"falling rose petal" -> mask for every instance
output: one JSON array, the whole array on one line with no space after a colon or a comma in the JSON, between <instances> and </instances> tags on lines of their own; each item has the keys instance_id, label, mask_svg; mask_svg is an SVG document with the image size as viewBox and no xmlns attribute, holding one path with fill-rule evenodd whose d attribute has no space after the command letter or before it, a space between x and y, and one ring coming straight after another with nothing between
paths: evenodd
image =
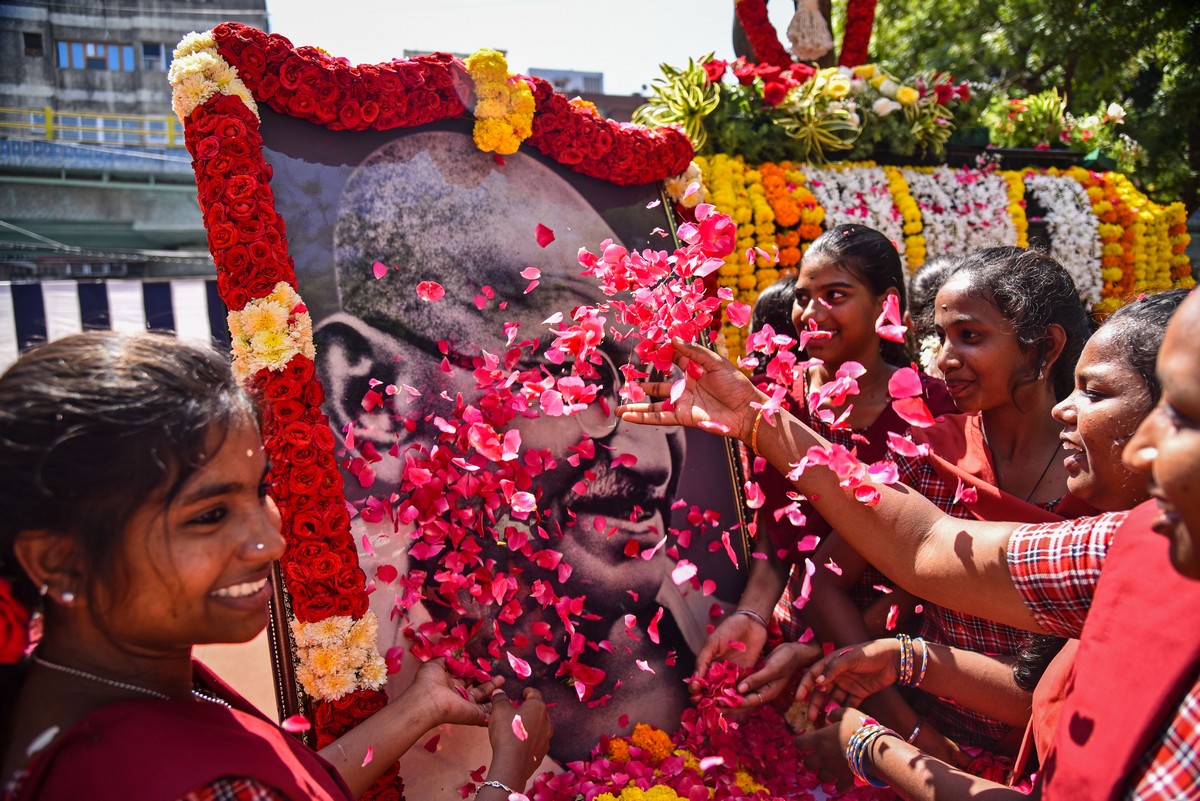
<instances>
[{"instance_id":1,"label":"falling rose petal","mask_svg":"<svg viewBox=\"0 0 1200 801\"><path fill-rule=\"evenodd\" d=\"M525 679L529 678L531 674L531 669L529 663L525 660L506 651L506 655L509 663L513 670L520 678Z\"/></svg>"},{"instance_id":2,"label":"falling rose petal","mask_svg":"<svg viewBox=\"0 0 1200 801\"><path fill-rule=\"evenodd\" d=\"M660 199L656 199L648 203L646 206L647 209L652 209L657 207L662 204Z\"/></svg>"},{"instance_id":3,"label":"falling rose petal","mask_svg":"<svg viewBox=\"0 0 1200 801\"><path fill-rule=\"evenodd\" d=\"M899 608L897 604L892 604L889 609L885 626L886 630L891 631L896 628L899 612Z\"/></svg>"},{"instance_id":4,"label":"falling rose petal","mask_svg":"<svg viewBox=\"0 0 1200 801\"><path fill-rule=\"evenodd\" d=\"M538 268L530 266L520 272L520 276L528 280L538 280L541 276L541 272Z\"/></svg>"},{"instance_id":5,"label":"falling rose petal","mask_svg":"<svg viewBox=\"0 0 1200 801\"><path fill-rule=\"evenodd\" d=\"M757 482L751 481L747 481L744 485L746 503L749 509L755 509L761 508L764 504L766 499L765 494Z\"/></svg>"},{"instance_id":6,"label":"falling rose petal","mask_svg":"<svg viewBox=\"0 0 1200 801\"><path fill-rule=\"evenodd\" d=\"M805 573L800 592L794 601L793 606L798 609L802 609L806 605L810 598L812 589L811 584L813 575L815 574L816 568L811 559L805 558Z\"/></svg>"},{"instance_id":7,"label":"falling rose petal","mask_svg":"<svg viewBox=\"0 0 1200 801\"><path fill-rule=\"evenodd\" d=\"M647 561L655 556L664 546L667 540L667 536L663 536L651 549L642 551L640 555L643 559Z\"/></svg>"},{"instance_id":8,"label":"falling rose petal","mask_svg":"<svg viewBox=\"0 0 1200 801\"><path fill-rule=\"evenodd\" d=\"M542 322L547 325L556 325L562 323L563 319L563 315L562 312L556 312Z\"/></svg>"},{"instance_id":9,"label":"falling rose petal","mask_svg":"<svg viewBox=\"0 0 1200 801\"><path fill-rule=\"evenodd\" d=\"M536 229L536 241L540 247L545 248L556 239L553 230L538 222Z\"/></svg>"},{"instance_id":10,"label":"falling rose petal","mask_svg":"<svg viewBox=\"0 0 1200 801\"><path fill-rule=\"evenodd\" d=\"M287 718L280 724L283 729L291 733L300 733L305 732L311 729L311 723L307 718L302 715L297 714Z\"/></svg>"},{"instance_id":11,"label":"falling rose petal","mask_svg":"<svg viewBox=\"0 0 1200 801\"><path fill-rule=\"evenodd\" d=\"M897 294L888 294L885 298L884 306L879 317L876 322L876 331L881 338L892 341L903 343L905 339L906 327L901 324L901 318L899 308L899 299Z\"/></svg>"},{"instance_id":12,"label":"falling rose petal","mask_svg":"<svg viewBox=\"0 0 1200 801\"><path fill-rule=\"evenodd\" d=\"M893 588L887 585L881 584L872 585L871 588L884 594L890 594L894 592Z\"/></svg>"},{"instance_id":13,"label":"falling rose petal","mask_svg":"<svg viewBox=\"0 0 1200 801\"><path fill-rule=\"evenodd\" d=\"M387 275L388 271L388 266L381 262L377 261L372 266L373 274L376 279L381 279Z\"/></svg>"},{"instance_id":14,"label":"falling rose petal","mask_svg":"<svg viewBox=\"0 0 1200 801\"><path fill-rule=\"evenodd\" d=\"M842 570L838 564L831 558L830 558L824 566L830 571L836 575L841 576L842 574Z\"/></svg>"},{"instance_id":15,"label":"falling rose petal","mask_svg":"<svg viewBox=\"0 0 1200 801\"><path fill-rule=\"evenodd\" d=\"M797 544L797 551L802 552L813 551L817 548L821 541L820 536L809 534L803 537Z\"/></svg>"},{"instance_id":16,"label":"falling rose petal","mask_svg":"<svg viewBox=\"0 0 1200 801\"><path fill-rule=\"evenodd\" d=\"M960 477L955 492L954 503L968 505L978 502L978 493L975 488L965 485Z\"/></svg>"},{"instance_id":17,"label":"falling rose petal","mask_svg":"<svg viewBox=\"0 0 1200 801\"><path fill-rule=\"evenodd\" d=\"M903 367L896 371L888 381L888 394L894 398L908 398L921 395L923 389L919 373L911 367Z\"/></svg>"},{"instance_id":18,"label":"falling rose petal","mask_svg":"<svg viewBox=\"0 0 1200 801\"><path fill-rule=\"evenodd\" d=\"M650 666L646 660L638 659L634 661L636 665L640 670L653 674L656 674L656 671Z\"/></svg>"},{"instance_id":19,"label":"falling rose petal","mask_svg":"<svg viewBox=\"0 0 1200 801\"><path fill-rule=\"evenodd\" d=\"M529 737L523 723L520 714L515 714L511 724L513 733L519 740L524 741Z\"/></svg>"},{"instance_id":20,"label":"falling rose petal","mask_svg":"<svg viewBox=\"0 0 1200 801\"><path fill-rule=\"evenodd\" d=\"M436 753L440 739L440 734L436 734L427 741L424 745L425 750L431 753Z\"/></svg>"},{"instance_id":21,"label":"falling rose petal","mask_svg":"<svg viewBox=\"0 0 1200 801\"><path fill-rule=\"evenodd\" d=\"M660 644L660 637L658 627L659 622L663 616L665 611L660 605L647 628L647 630L650 640L655 644Z\"/></svg>"},{"instance_id":22,"label":"falling rose petal","mask_svg":"<svg viewBox=\"0 0 1200 801\"><path fill-rule=\"evenodd\" d=\"M895 399L892 404L892 408L901 419L913 426L922 428L932 426L936 422L923 400L919 397Z\"/></svg>"},{"instance_id":23,"label":"falling rose petal","mask_svg":"<svg viewBox=\"0 0 1200 801\"><path fill-rule=\"evenodd\" d=\"M623 729L629 725L629 716L626 714L622 714L618 720L618 727Z\"/></svg>"},{"instance_id":24,"label":"falling rose petal","mask_svg":"<svg viewBox=\"0 0 1200 801\"><path fill-rule=\"evenodd\" d=\"M529 283L523 292L523 294L528 294L534 290L540 283L537 279Z\"/></svg>"},{"instance_id":25,"label":"falling rose petal","mask_svg":"<svg viewBox=\"0 0 1200 801\"><path fill-rule=\"evenodd\" d=\"M929 449L926 444L916 444L910 438L902 436L894 432L887 432L889 449L902 456L912 458L928 455Z\"/></svg>"},{"instance_id":26,"label":"falling rose petal","mask_svg":"<svg viewBox=\"0 0 1200 801\"><path fill-rule=\"evenodd\" d=\"M697 575L697 566L685 559L679 561L673 570L671 576L673 583L678 586L687 582Z\"/></svg>"},{"instance_id":27,"label":"falling rose petal","mask_svg":"<svg viewBox=\"0 0 1200 801\"><path fill-rule=\"evenodd\" d=\"M445 294L445 290L443 286L435 281L428 280L418 283L416 290L418 297L422 300L428 302L435 302L441 300Z\"/></svg>"},{"instance_id":28,"label":"falling rose petal","mask_svg":"<svg viewBox=\"0 0 1200 801\"><path fill-rule=\"evenodd\" d=\"M728 425L707 420L699 422L699 427L705 430L714 432L720 434L728 434L731 430Z\"/></svg>"},{"instance_id":29,"label":"falling rose petal","mask_svg":"<svg viewBox=\"0 0 1200 801\"><path fill-rule=\"evenodd\" d=\"M752 308L747 304L735 301L729 304L725 309L726 315L730 323L736 327L741 328L748 324L751 316Z\"/></svg>"},{"instance_id":30,"label":"falling rose petal","mask_svg":"<svg viewBox=\"0 0 1200 801\"><path fill-rule=\"evenodd\" d=\"M722 543L727 555L735 568L736 570L739 566L739 561L736 553L733 548L729 531L727 530L722 532L721 539Z\"/></svg>"},{"instance_id":31,"label":"falling rose petal","mask_svg":"<svg viewBox=\"0 0 1200 801\"><path fill-rule=\"evenodd\" d=\"M672 404L676 403L683 393L686 387L686 376L673 383L670 392L670 400Z\"/></svg>"},{"instance_id":32,"label":"falling rose petal","mask_svg":"<svg viewBox=\"0 0 1200 801\"><path fill-rule=\"evenodd\" d=\"M804 632L798 637L797 642L802 643L806 643L812 640L816 636L811 628L806 628Z\"/></svg>"},{"instance_id":33,"label":"falling rose petal","mask_svg":"<svg viewBox=\"0 0 1200 801\"><path fill-rule=\"evenodd\" d=\"M635 628L637 624L637 620L635 615L631 614L624 614L624 623L627 629L631 629Z\"/></svg>"},{"instance_id":34,"label":"falling rose petal","mask_svg":"<svg viewBox=\"0 0 1200 801\"><path fill-rule=\"evenodd\" d=\"M699 766L702 772L725 764L725 759L721 756L711 756L700 759Z\"/></svg>"},{"instance_id":35,"label":"falling rose petal","mask_svg":"<svg viewBox=\"0 0 1200 801\"><path fill-rule=\"evenodd\" d=\"M514 791L508 795L506 801L530 801L529 797L525 794L520 792Z\"/></svg>"},{"instance_id":36,"label":"falling rose petal","mask_svg":"<svg viewBox=\"0 0 1200 801\"><path fill-rule=\"evenodd\" d=\"M361 766L364 767L368 765L373 759L373 746L368 746Z\"/></svg>"}]
</instances>

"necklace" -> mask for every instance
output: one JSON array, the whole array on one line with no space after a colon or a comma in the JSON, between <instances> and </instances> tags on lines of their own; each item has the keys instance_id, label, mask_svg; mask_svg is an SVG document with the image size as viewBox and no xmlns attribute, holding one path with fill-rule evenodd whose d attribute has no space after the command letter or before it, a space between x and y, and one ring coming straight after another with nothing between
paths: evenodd
<instances>
[{"instance_id":1,"label":"necklace","mask_svg":"<svg viewBox=\"0 0 1200 801\"><path fill-rule=\"evenodd\" d=\"M1047 474L1057 455L1060 447L1056 444L1050 453L1050 457L1043 470L1025 498L1026 503L1029 503L1032 496L1040 485Z\"/></svg>"},{"instance_id":2,"label":"necklace","mask_svg":"<svg viewBox=\"0 0 1200 801\"><path fill-rule=\"evenodd\" d=\"M119 689L136 692L162 700L172 700L171 696L161 692L137 685L101 676L85 671L49 661L34 653L31 657L34 662L46 668L62 673L102 684ZM194 689L190 692L195 698L231 708L226 701Z\"/></svg>"}]
</instances>

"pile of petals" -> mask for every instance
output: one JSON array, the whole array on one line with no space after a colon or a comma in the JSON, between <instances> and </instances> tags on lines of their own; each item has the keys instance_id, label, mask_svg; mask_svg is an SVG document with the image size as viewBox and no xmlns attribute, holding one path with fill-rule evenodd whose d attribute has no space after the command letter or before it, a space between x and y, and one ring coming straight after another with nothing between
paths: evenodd
<instances>
[{"instance_id":1,"label":"pile of petals","mask_svg":"<svg viewBox=\"0 0 1200 801\"><path fill-rule=\"evenodd\" d=\"M640 723L629 738L608 738L598 745L590 759L569 764L567 773L540 775L528 795L531 801L638 801L685 799L689 801L768 801L815 798L811 792L821 786L818 778L803 765L803 753L797 749L786 723L778 711L770 705L741 718L729 715L741 702L734 688L741 675L731 663L717 662L699 682L701 688L694 698L695 706L685 712L681 728L673 735ZM865 787L838 792L831 786L821 788L830 798L867 800L895 797L890 790Z\"/></svg>"}]
</instances>

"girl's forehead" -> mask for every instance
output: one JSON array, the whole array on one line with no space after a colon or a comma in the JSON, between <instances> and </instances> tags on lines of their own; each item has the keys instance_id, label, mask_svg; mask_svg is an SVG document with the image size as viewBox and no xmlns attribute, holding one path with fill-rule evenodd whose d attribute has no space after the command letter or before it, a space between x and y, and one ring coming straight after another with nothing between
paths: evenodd
<instances>
[{"instance_id":1,"label":"girl's forehead","mask_svg":"<svg viewBox=\"0 0 1200 801\"><path fill-rule=\"evenodd\" d=\"M805 260L802 264L797 276L797 286L805 286L831 284L849 284L860 286L863 282L847 267L835 260L826 258L817 258L812 260Z\"/></svg>"}]
</instances>

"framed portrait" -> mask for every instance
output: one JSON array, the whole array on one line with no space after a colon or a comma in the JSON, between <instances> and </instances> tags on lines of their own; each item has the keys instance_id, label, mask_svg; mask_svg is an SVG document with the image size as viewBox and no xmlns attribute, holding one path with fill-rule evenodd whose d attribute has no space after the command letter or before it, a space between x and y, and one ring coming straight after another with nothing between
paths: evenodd
<instances>
[{"instance_id":1,"label":"framed portrait","mask_svg":"<svg viewBox=\"0 0 1200 801\"><path fill-rule=\"evenodd\" d=\"M526 145L503 157L481 150L477 123L468 110L471 77L458 61L444 55L359 67L241 25L227 24L181 44L172 73L223 298L229 307L235 366L262 400L273 495L280 505L289 546L277 572L272 643L281 713L308 719L310 744L327 743L408 686L420 660L441 655L464 677L496 673L543 690L556 728L549 758L562 763L585 757L605 736L625 734L639 721L672 729L689 700L684 682L716 610L737 602L749 560L740 458L729 440L693 431L624 424L613 413L636 358L636 340L611 323L579 363L546 355L579 308L606 308L609 299L580 265L579 252L674 250L676 222L661 180L684 170L678 135L618 125L530 80L537 108ZM457 798L471 767L488 761L487 731L446 727L409 751L399 770L417 798ZM238 78L221 83L221 64L236 68Z\"/></svg>"}]
</instances>

